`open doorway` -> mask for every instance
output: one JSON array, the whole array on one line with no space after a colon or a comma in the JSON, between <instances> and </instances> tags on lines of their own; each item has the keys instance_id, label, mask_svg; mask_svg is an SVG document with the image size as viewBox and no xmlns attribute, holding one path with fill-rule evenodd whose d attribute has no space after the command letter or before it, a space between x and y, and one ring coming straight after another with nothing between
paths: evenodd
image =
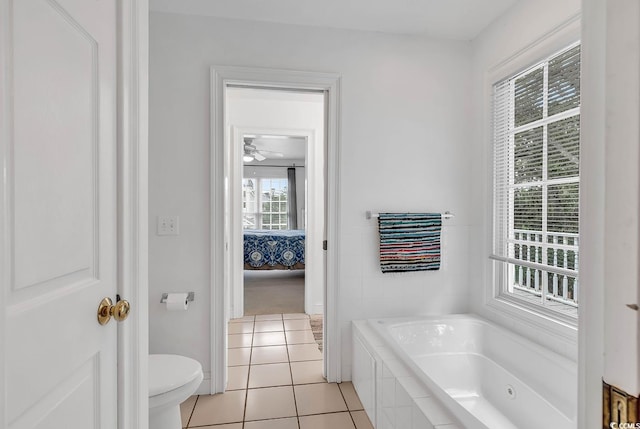
<instances>
[{"instance_id":1,"label":"open doorway","mask_svg":"<svg viewBox=\"0 0 640 429\"><path fill-rule=\"evenodd\" d=\"M229 171L229 226L230 318L240 318L247 315L290 313L323 314L324 308L325 261L322 245L325 233L326 192L325 187L325 96L323 91L300 91L234 86L227 88L225 118L229 131L227 136Z\"/></svg>"},{"instance_id":2,"label":"open doorway","mask_svg":"<svg viewBox=\"0 0 640 429\"><path fill-rule=\"evenodd\" d=\"M287 333L263 335L257 330L267 327L269 315L248 316L252 320L245 323L240 316L244 315L244 291L234 294L234 287L244 280L242 209L242 186L244 143L244 135L263 135L297 137L306 137L305 178L305 288L309 289L309 280L316 271L321 274L319 300L313 300L313 293L304 292L305 312L312 314L321 313L323 322L323 349L318 362L322 368L321 372L329 382L340 382L341 335L338 325L337 278L337 254L335 244L340 231L337 212L339 198L338 185L338 147L340 78L337 74L216 66L211 68L211 111L212 115L211 142L211 189L224 189L224 194L211 195L211 273L212 283L211 306L212 360L211 393L223 392L236 374L243 371L230 370L233 361L240 356L244 366L248 356L253 356L250 349L267 337L281 342ZM256 115L257 122L233 121L233 105L228 96L232 91L249 89L278 98L285 98L293 94L321 99L322 124L316 130L316 126L278 124L272 121L279 110L266 108ZM289 320L282 316L282 323L285 327L298 325L295 316ZM303 118L302 102L288 112ZM230 345L234 342L245 349L232 353ZM301 350L307 346L289 350L288 342L286 346L289 353ZM246 97L254 98L249 92L237 91ZM252 326L252 335L247 335L244 331ZM319 177L312 186L309 177ZM305 334L296 337L309 337Z\"/></svg>"},{"instance_id":3,"label":"open doorway","mask_svg":"<svg viewBox=\"0 0 640 429\"><path fill-rule=\"evenodd\" d=\"M318 359L317 368L322 377L324 311L326 266L323 244L326 228L326 120L325 91L245 87L229 84L225 97L225 121L228 132L225 138L228 188L227 202L228 264L229 315L231 320L228 345L230 356L246 345L251 335L252 347L259 343L274 350L286 347L290 354L304 350L304 359ZM253 333L244 332L251 326L255 329ZM243 326L232 322L246 322Z\"/></svg>"},{"instance_id":4,"label":"open doorway","mask_svg":"<svg viewBox=\"0 0 640 429\"><path fill-rule=\"evenodd\" d=\"M242 206L243 249L243 284L232 285L236 292L244 296L243 315L292 314L306 313L304 296L313 291L307 292L305 279L306 207L306 177L307 137L294 135L252 134L242 134L243 151Z\"/></svg>"}]
</instances>

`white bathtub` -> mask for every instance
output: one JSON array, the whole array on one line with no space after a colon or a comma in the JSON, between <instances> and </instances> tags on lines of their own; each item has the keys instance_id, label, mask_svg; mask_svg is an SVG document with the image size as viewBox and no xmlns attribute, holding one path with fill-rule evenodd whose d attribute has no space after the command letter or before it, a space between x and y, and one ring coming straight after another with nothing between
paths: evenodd
<instances>
[{"instance_id":1,"label":"white bathtub","mask_svg":"<svg viewBox=\"0 0 640 429\"><path fill-rule=\"evenodd\" d=\"M461 425L469 429L514 429L575 428L577 411L577 365L568 359L496 325L473 315L451 315L406 319L381 319L369 320L368 324L382 339L382 347L388 347L415 377Z\"/></svg>"}]
</instances>

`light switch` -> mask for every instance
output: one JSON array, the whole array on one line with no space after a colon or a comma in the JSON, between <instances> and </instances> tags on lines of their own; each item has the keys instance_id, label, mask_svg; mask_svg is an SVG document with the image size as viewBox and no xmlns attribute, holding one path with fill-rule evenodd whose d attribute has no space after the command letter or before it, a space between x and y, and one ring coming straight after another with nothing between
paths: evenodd
<instances>
[{"instance_id":1,"label":"light switch","mask_svg":"<svg viewBox=\"0 0 640 429\"><path fill-rule=\"evenodd\" d=\"M164 235L179 235L179 216L158 216L157 221L157 235L161 236Z\"/></svg>"}]
</instances>

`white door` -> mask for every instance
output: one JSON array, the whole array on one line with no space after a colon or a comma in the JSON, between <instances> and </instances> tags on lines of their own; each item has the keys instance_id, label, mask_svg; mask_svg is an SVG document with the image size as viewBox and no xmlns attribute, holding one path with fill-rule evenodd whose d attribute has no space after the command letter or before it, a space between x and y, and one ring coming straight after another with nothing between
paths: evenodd
<instances>
[{"instance_id":1,"label":"white door","mask_svg":"<svg viewBox=\"0 0 640 429\"><path fill-rule=\"evenodd\" d=\"M115 300L116 284L116 0L0 0L0 30L4 33L0 79L4 79L2 95L2 125L0 154L7 173L3 175L2 222L2 304L6 313L4 359L6 365L5 384L5 418L9 428L112 429L117 428L117 378L116 321L100 326L97 321L97 307L104 296Z\"/></svg>"}]
</instances>

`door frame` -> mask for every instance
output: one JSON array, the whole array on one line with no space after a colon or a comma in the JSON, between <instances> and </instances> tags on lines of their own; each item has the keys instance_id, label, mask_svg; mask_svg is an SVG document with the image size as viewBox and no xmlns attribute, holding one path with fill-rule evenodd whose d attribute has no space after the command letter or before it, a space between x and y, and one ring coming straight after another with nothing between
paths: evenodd
<instances>
[{"instance_id":1,"label":"door frame","mask_svg":"<svg viewBox=\"0 0 640 429\"><path fill-rule=\"evenodd\" d=\"M118 293L130 301L131 313L126 323L118 324L118 375L118 405L118 429L148 429L148 383L147 376L148 346L148 179L148 83L149 9L148 0L118 0L118 40L117 65L118 95L117 101L118 199L118 239ZM10 192L5 181L0 182L0 271L0 294L2 298L11 279L7 277L10 251L5 238L10 228L8 215ZM11 7L6 0L0 3L0 49L0 69L4 69L9 55L10 29L8 22ZM4 170L9 167L11 157L9 141L10 136L6 119L8 108L4 103L0 103L0 167ZM5 362L5 331L6 299L0 299L0 385L4 386L6 373ZM0 427L8 427L5 389L0 389ZM9 76L4 76L0 81L0 99L4 99L9 90Z\"/></svg>"},{"instance_id":2,"label":"door frame","mask_svg":"<svg viewBox=\"0 0 640 429\"><path fill-rule=\"evenodd\" d=\"M131 311L126 323L118 323L118 429L148 429L148 349L149 327L148 304L149 299L148 280L148 132L149 125L148 100L149 72L149 0L119 0L118 55L117 143L118 151L118 293L131 303Z\"/></svg>"},{"instance_id":3,"label":"door frame","mask_svg":"<svg viewBox=\"0 0 640 429\"><path fill-rule=\"evenodd\" d=\"M242 197L243 162L242 160L243 150L241 150L242 136L246 134L262 135L266 134L271 135L302 137L306 138L305 157L305 179L309 181L309 170L308 165L315 162L313 154L316 141L314 130L298 129L280 129L246 126L230 125L228 138L225 142L225 150L229 155L228 160L230 164L228 168L229 186L229 223L230 233L228 258L230 258L230 276L224 281L230 283L226 287L230 292L230 299L229 318L241 318L244 314L244 259L242 227ZM309 313L313 306L311 299L308 283L305 279L304 294L304 306L305 312ZM313 239L306 242L321 243L324 238L318 237L312 237ZM305 256L305 262L308 266L308 258ZM320 265L324 265L324 261L320 261ZM307 230L307 240L310 235ZM261 164L255 164L258 168ZM305 251L305 255L310 253Z\"/></svg>"},{"instance_id":4,"label":"door frame","mask_svg":"<svg viewBox=\"0 0 640 429\"><path fill-rule=\"evenodd\" d=\"M225 221L229 208L225 202L225 196L229 195L229 177L225 176L225 161L229 155L224 151L228 128L224 114L225 108L226 88L228 84L288 89L326 90L326 129L327 153L325 169L327 202L326 207L326 225L325 238L329 243L326 253L326 277L324 319L325 342L324 353L324 371L329 382L342 382L341 365L341 337L338 325L338 254L336 245L339 234L339 167L340 155L339 134L340 74L244 67L212 66L210 70L211 86L210 103L210 156L211 216L210 220L211 270L211 394L224 392L226 384L227 323L229 319L230 291L224 287L229 266L225 266L229 238L226 234Z\"/></svg>"},{"instance_id":5,"label":"door frame","mask_svg":"<svg viewBox=\"0 0 640 429\"><path fill-rule=\"evenodd\" d=\"M11 250L8 245L8 236L10 228L8 208L9 190L3 173L0 183L0 386L4 386L0 390L0 427L8 427L6 408L6 366L5 349L6 339L6 291L11 280L8 275L8 256ZM0 169L4 172L8 172L8 164L11 157L9 145L10 134L8 129L7 116L9 108L3 101L9 89L9 77L4 74L0 79ZM9 45L10 41L9 28L9 21L10 7L7 1L1 0L0 5L0 70L5 70L9 59L10 52Z\"/></svg>"}]
</instances>

